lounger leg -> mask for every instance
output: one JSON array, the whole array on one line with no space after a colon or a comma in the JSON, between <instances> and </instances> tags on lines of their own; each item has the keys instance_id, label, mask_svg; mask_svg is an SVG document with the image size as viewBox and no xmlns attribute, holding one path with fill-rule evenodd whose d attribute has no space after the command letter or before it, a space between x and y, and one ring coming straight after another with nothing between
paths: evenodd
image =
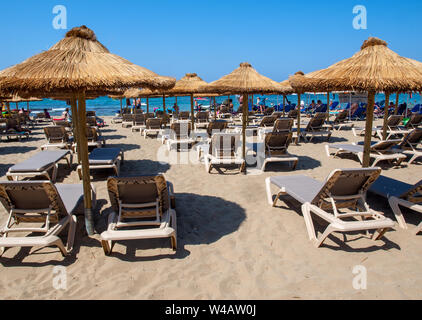
<instances>
[{"instance_id":1,"label":"lounger leg","mask_svg":"<svg viewBox=\"0 0 422 320\"><path fill-rule=\"evenodd\" d=\"M306 203L302 205L302 212L305 222L306 227L308 232L309 239L314 242L318 240L317 239L314 226L312 220L310 205L307 203Z\"/></svg>"},{"instance_id":2,"label":"lounger leg","mask_svg":"<svg viewBox=\"0 0 422 320\"><path fill-rule=\"evenodd\" d=\"M273 201L271 189L271 182L269 177L265 179L266 186L267 200L269 205L274 206L275 206L275 202Z\"/></svg>"},{"instance_id":3,"label":"lounger leg","mask_svg":"<svg viewBox=\"0 0 422 320\"><path fill-rule=\"evenodd\" d=\"M325 145L325 148L327 157L330 157L330 150L328 149L330 149L329 146L330 145Z\"/></svg>"},{"instance_id":4,"label":"lounger leg","mask_svg":"<svg viewBox=\"0 0 422 320\"><path fill-rule=\"evenodd\" d=\"M298 162L298 160L297 160L293 162L293 165L292 170L295 170L297 166Z\"/></svg>"},{"instance_id":5,"label":"lounger leg","mask_svg":"<svg viewBox=\"0 0 422 320\"><path fill-rule=\"evenodd\" d=\"M327 141L331 141L330 140L332 133L330 132L327 137Z\"/></svg>"},{"instance_id":6,"label":"lounger leg","mask_svg":"<svg viewBox=\"0 0 422 320\"><path fill-rule=\"evenodd\" d=\"M401 210L399 207L399 199L396 197L390 197L388 200L388 201L393 212L400 227L404 229L408 229L408 227L406 223Z\"/></svg>"},{"instance_id":7,"label":"lounger leg","mask_svg":"<svg viewBox=\"0 0 422 320\"><path fill-rule=\"evenodd\" d=\"M58 164L56 164L58 163L54 164L53 169L52 178L52 182L55 182L57 178L58 168Z\"/></svg>"},{"instance_id":8,"label":"lounger leg","mask_svg":"<svg viewBox=\"0 0 422 320\"><path fill-rule=\"evenodd\" d=\"M83 179L82 174L82 168L80 167L77 168L79 179L82 180Z\"/></svg>"},{"instance_id":9,"label":"lounger leg","mask_svg":"<svg viewBox=\"0 0 422 320\"><path fill-rule=\"evenodd\" d=\"M389 228L383 228L385 229L377 230L375 231L373 236L372 239L374 240L378 240L382 238L388 229Z\"/></svg>"},{"instance_id":10,"label":"lounger leg","mask_svg":"<svg viewBox=\"0 0 422 320\"><path fill-rule=\"evenodd\" d=\"M353 135L356 137L358 136L355 128L352 128Z\"/></svg>"},{"instance_id":11,"label":"lounger leg","mask_svg":"<svg viewBox=\"0 0 422 320\"><path fill-rule=\"evenodd\" d=\"M315 245L317 248L320 247L328 236L335 231L336 231L336 229L332 227L331 223L326 229L319 239L317 241L315 244Z\"/></svg>"},{"instance_id":12,"label":"lounger leg","mask_svg":"<svg viewBox=\"0 0 422 320\"><path fill-rule=\"evenodd\" d=\"M103 241L105 240L101 241L101 242L105 255L109 256L109 254L110 256L112 252L113 242L111 241Z\"/></svg>"},{"instance_id":13,"label":"lounger leg","mask_svg":"<svg viewBox=\"0 0 422 320\"><path fill-rule=\"evenodd\" d=\"M76 216L72 216L69 222L69 226L67 242L67 252L71 252L73 248L75 233L77 220Z\"/></svg>"},{"instance_id":14,"label":"lounger leg","mask_svg":"<svg viewBox=\"0 0 422 320\"><path fill-rule=\"evenodd\" d=\"M60 250L62 254L63 257L66 257L68 254L68 252L65 247L61 239L57 237L57 238L58 239L51 244L57 246Z\"/></svg>"},{"instance_id":15,"label":"lounger leg","mask_svg":"<svg viewBox=\"0 0 422 320\"><path fill-rule=\"evenodd\" d=\"M417 159L417 158L422 156L422 154L417 154L413 155L413 156L409 161L408 163L410 164Z\"/></svg>"},{"instance_id":16,"label":"lounger leg","mask_svg":"<svg viewBox=\"0 0 422 320\"><path fill-rule=\"evenodd\" d=\"M422 221L417 227L415 233L416 235L421 232L422 232Z\"/></svg>"}]
</instances>

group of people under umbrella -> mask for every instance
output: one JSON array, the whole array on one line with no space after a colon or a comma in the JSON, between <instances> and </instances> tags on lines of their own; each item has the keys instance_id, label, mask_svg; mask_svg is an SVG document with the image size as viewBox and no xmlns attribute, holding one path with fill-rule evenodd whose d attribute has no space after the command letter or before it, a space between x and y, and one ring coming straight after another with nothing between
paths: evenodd
<instances>
[{"instance_id":1,"label":"group of people under umbrella","mask_svg":"<svg viewBox=\"0 0 422 320\"><path fill-rule=\"evenodd\" d=\"M106 95L122 96L125 90L143 88L135 93L136 97L162 97L165 107L165 96L190 96L192 120L194 122L194 96L201 95L208 96L229 95L234 94L242 96L243 112L243 159L246 155L246 132L249 94L282 94L285 98L286 94L297 93L299 102L301 94L308 92L327 92L328 100L330 92L337 90L368 92L368 103L363 167L369 166L369 159L375 94L382 91L386 93L386 105L388 105L390 93L422 91L422 64L402 57L388 49L386 42L376 38L371 38L365 41L360 51L350 58L339 62L328 68L308 74L298 73L281 83L272 80L260 74L248 63L243 63L231 73L214 82L208 84L195 74L188 74L177 82L175 78L161 76L109 52L97 39L94 32L84 25L70 30L65 37L50 49L0 72L0 93L6 95L17 94L22 97L51 98L70 101L74 127L74 135L77 141L78 161L82 164L86 229L90 236L94 233L87 140L85 131L86 117L86 100ZM298 136L300 128L300 112L298 112Z\"/></svg>"}]
</instances>

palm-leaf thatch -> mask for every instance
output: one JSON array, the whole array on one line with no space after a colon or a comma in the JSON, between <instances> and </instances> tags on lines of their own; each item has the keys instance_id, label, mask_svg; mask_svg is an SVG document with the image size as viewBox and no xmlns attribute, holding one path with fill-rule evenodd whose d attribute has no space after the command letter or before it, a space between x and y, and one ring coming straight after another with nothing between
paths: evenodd
<instances>
[{"instance_id":1,"label":"palm-leaf thatch","mask_svg":"<svg viewBox=\"0 0 422 320\"><path fill-rule=\"evenodd\" d=\"M42 99L38 98L30 97L26 98L15 95L12 95L14 96L4 99L3 101L7 102L16 103L23 102L27 102L42 101Z\"/></svg>"},{"instance_id":2,"label":"palm-leaf thatch","mask_svg":"<svg viewBox=\"0 0 422 320\"><path fill-rule=\"evenodd\" d=\"M236 69L231 73L205 86L201 87L200 92L205 93L235 94L276 93L283 93L284 88L278 83L260 74L248 63L241 63L239 68Z\"/></svg>"},{"instance_id":3,"label":"palm-leaf thatch","mask_svg":"<svg viewBox=\"0 0 422 320\"><path fill-rule=\"evenodd\" d=\"M184 76L184 77L177 81L175 86L171 89L170 90L166 90L165 93L171 95L184 95L184 94L188 95L198 93L200 92L200 88L207 85L207 82L203 81L196 73L189 73Z\"/></svg>"},{"instance_id":4,"label":"palm-leaf thatch","mask_svg":"<svg viewBox=\"0 0 422 320\"><path fill-rule=\"evenodd\" d=\"M341 61L325 69L313 72L304 76L298 75L293 76L289 79L294 89L302 92L309 91L320 91L324 92L337 90L370 91L378 92L382 91L389 92L395 92L418 91L422 88L422 70L406 58L400 56L388 48L386 42L377 38L371 37L363 43L360 51L350 58Z\"/></svg>"},{"instance_id":5,"label":"palm-leaf thatch","mask_svg":"<svg viewBox=\"0 0 422 320\"><path fill-rule=\"evenodd\" d=\"M93 31L83 26L70 30L65 37L50 49L32 57L19 64L6 69L0 72L0 89L7 93L23 93L34 96L51 97L68 94L77 91L97 91L101 90L105 93L116 88L143 87L166 89L173 87L176 79L167 77L161 77L151 71L136 65L108 51L97 39Z\"/></svg>"}]
</instances>

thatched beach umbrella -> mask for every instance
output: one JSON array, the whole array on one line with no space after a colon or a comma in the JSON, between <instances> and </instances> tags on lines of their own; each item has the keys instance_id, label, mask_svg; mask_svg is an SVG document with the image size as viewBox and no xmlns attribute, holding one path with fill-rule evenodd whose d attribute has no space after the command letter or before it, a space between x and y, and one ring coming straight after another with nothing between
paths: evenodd
<instances>
[{"instance_id":1,"label":"thatched beach umbrella","mask_svg":"<svg viewBox=\"0 0 422 320\"><path fill-rule=\"evenodd\" d=\"M3 100L3 101L16 104L16 109L18 109L18 104L22 102L26 102L27 104L27 109L29 112L29 102L41 101L43 100L38 98L32 97L26 98L18 96L19 95L14 95L8 98L4 99Z\"/></svg>"},{"instance_id":2,"label":"thatched beach umbrella","mask_svg":"<svg viewBox=\"0 0 422 320\"><path fill-rule=\"evenodd\" d=\"M87 142L85 130L86 120L86 106L85 99L88 92L101 91L105 93L118 89L124 89L132 87L146 87L160 89L167 89L173 87L176 79L165 77L161 77L151 71L136 65L116 55L110 53L97 39L93 31L83 26L70 30L65 37L50 49L34 56L19 64L6 69L0 72L0 87L2 92L10 93L25 94L37 97L66 97L70 99L73 114L78 114L76 123L77 127L83 173L84 197L86 224L88 234L93 234L94 230L91 203L91 192Z\"/></svg>"},{"instance_id":3,"label":"thatched beach umbrella","mask_svg":"<svg viewBox=\"0 0 422 320\"><path fill-rule=\"evenodd\" d=\"M305 91L322 91L327 92L337 90L349 91L368 92L368 101L363 166L368 168L370 159L369 155L372 129L373 115L375 100L375 94L378 92L386 92L386 106L388 103L389 95L394 92L420 91L422 87L422 72L406 58L400 56L388 48L386 42L377 38L370 38L363 43L360 51L350 58L341 61L325 69L313 72L301 77L292 77L290 80L293 88Z\"/></svg>"},{"instance_id":4,"label":"thatched beach umbrella","mask_svg":"<svg viewBox=\"0 0 422 320\"><path fill-rule=\"evenodd\" d=\"M187 73L184 77L177 81L175 86L171 89L164 92L166 94L173 96L180 96L189 95L191 102L191 113L192 127L194 127L195 118L194 115L194 95L200 92L200 88L208 84L200 78L196 73Z\"/></svg>"},{"instance_id":5,"label":"thatched beach umbrella","mask_svg":"<svg viewBox=\"0 0 422 320\"><path fill-rule=\"evenodd\" d=\"M283 87L278 83L260 74L248 63L241 63L239 68L236 69L231 73L201 88L200 92L207 93L212 93L223 94L227 93L234 94L243 94L243 127L243 149L242 154L244 159L246 160L246 126L248 111L248 94L260 94L283 93Z\"/></svg>"}]
</instances>

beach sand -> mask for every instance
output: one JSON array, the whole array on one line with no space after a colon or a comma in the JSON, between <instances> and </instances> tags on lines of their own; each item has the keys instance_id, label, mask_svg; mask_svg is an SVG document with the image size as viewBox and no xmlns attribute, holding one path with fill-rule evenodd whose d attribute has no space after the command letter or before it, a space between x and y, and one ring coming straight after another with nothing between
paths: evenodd
<instances>
[{"instance_id":1,"label":"beach sand","mask_svg":"<svg viewBox=\"0 0 422 320\"><path fill-rule=\"evenodd\" d=\"M234 170L224 174L207 174L202 163L186 165L158 163L157 150L163 146L159 140L145 139L137 132L133 133L119 124L110 124L110 117L105 120L109 125L103 131L108 146L119 146L125 150L125 162L121 169L122 175L163 173L174 185L176 194L178 225L178 249L175 254L170 247L170 240L121 241L116 244L112 256L104 256L98 235L87 237L84 231L83 218L79 218L74 251L64 259L57 248L29 249L9 249L0 260L0 299L317 299L422 299L422 236L415 236L412 229L420 222L422 217L410 212L405 214L411 230L402 230L397 226L376 243L361 234L344 235L337 233L329 237L321 248L315 248L308 238L299 204L293 201L279 202L278 207L272 208L266 201L265 178L275 175L303 174L323 181L334 168L358 168L361 164L354 158L333 159L326 156L324 148L325 140L317 138L312 142L290 147L288 151L301 157L296 171L292 171L285 165L270 165L265 173L245 176ZM45 141L42 127L37 127L30 141L14 142L0 142L0 176L4 181L7 169L36 153ZM105 171L94 175L93 182L97 188L98 210L97 218L98 232L104 231L107 215L111 212L106 185L107 176L113 172ZM406 164L403 168L384 167L383 175L415 184L422 176L421 164ZM353 289L353 268L360 265L367 268L367 290ZM55 266L65 266L67 278L67 290L57 290L53 288ZM374 209L382 211L390 218L395 219L385 200L369 195L368 200ZM61 165L57 182L80 183L76 171L70 171ZM354 137L351 131L334 132L331 142L356 142L364 139ZM7 216L3 206L0 210L1 223L5 222Z\"/></svg>"}]
</instances>

